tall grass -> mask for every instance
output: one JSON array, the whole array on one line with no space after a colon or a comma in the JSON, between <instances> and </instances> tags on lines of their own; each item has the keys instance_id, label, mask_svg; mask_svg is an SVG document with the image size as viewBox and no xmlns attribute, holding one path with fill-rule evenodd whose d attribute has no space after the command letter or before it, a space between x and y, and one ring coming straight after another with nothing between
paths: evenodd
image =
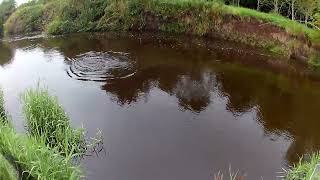
<instances>
[{"instance_id":1,"label":"tall grass","mask_svg":"<svg viewBox=\"0 0 320 180\"><path fill-rule=\"evenodd\" d=\"M87 147L84 134L84 129L81 128L77 129L72 129L70 125L69 119L62 107L58 103L56 98L49 95L47 90L39 88L35 90L28 90L23 96L23 109L27 124L28 131L33 137L39 141L44 141L48 146L52 148L57 148L61 152L66 155L73 154L81 154L85 153Z\"/></svg>"},{"instance_id":2,"label":"tall grass","mask_svg":"<svg viewBox=\"0 0 320 180\"><path fill-rule=\"evenodd\" d=\"M14 167L10 163L7 159L0 154L0 180L18 180L18 173Z\"/></svg>"},{"instance_id":3,"label":"tall grass","mask_svg":"<svg viewBox=\"0 0 320 180\"><path fill-rule=\"evenodd\" d=\"M1 115L0 120L0 179L6 180L23 179L43 179L50 180L63 179L76 180L81 178L81 172L79 167L73 165L73 155L69 154L66 156L62 156L58 147L53 147L49 148L43 138L30 137L25 135L17 134L11 124L7 116L5 120ZM3 101L3 94L1 90L0 95L1 98L0 107L2 107L2 112L5 112ZM10 157L10 163L5 157ZM15 163L15 167L11 165Z\"/></svg>"},{"instance_id":4,"label":"tall grass","mask_svg":"<svg viewBox=\"0 0 320 180\"><path fill-rule=\"evenodd\" d=\"M23 173L28 175L35 179L45 179L49 180L62 179L78 179L82 176L79 167L74 167L72 163L73 158L74 157L70 155L65 157L60 154L57 148L48 148L44 143L35 138L17 134L12 127L7 124L0 123L0 153L4 155L9 155L15 158L17 163L21 166Z\"/></svg>"},{"instance_id":5,"label":"tall grass","mask_svg":"<svg viewBox=\"0 0 320 180\"><path fill-rule=\"evenodd\" d=\"M291 168L289 170L285 170L286 178L284 179L289 180L310 180L316 165L320 163L320 155L319 153L315 153L311 155L310 155L307 160L301 158L300 161Z\"/></svg>"},{"instance_id":6,"label":"tall grass","mask_svg":"<svg viewBox=\"0 0 320 180\"><path fill-rule=\"evenodd\" d=\"M0 87L0 116L1 120L5 121L7 117L6 118L7 114L5 109L4 100L4 95L2 90Z\"/></svg>"}]
</instances>

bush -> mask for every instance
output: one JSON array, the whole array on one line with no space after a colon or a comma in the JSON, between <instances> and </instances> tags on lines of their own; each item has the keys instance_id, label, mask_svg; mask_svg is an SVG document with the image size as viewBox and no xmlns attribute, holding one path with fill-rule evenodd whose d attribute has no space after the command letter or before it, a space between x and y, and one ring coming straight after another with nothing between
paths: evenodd
<instances>
[{"instance_id":1,"label":"bush","mask_svg":"<svg viewBox=\"0 0 320 180\"><path fill-rule=\"evenodd\" d=\"M44 5L40 4L39 4L32 6L28 6L21 8L20 8L14 13L9 18L4 25L5 29L5 33L12 34L26 34L34 32L40 31L44 30L42 22L43 15Z\"/></svg>"}]
</instances>

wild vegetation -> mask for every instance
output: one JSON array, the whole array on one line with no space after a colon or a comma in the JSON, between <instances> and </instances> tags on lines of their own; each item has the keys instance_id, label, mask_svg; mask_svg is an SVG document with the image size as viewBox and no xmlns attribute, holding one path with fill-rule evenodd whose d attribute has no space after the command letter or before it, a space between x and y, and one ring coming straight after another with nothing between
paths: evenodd
<instances>
[{"instance_id":1,"label":"wild vegetation","mask_svg":"<svg viewBox=\"0 0 320 180\"><path fill-rule=\"evenodd\" d=\"M26 34L39 31L54 35L68 33L94 31L126 31L130 30L147 31L159 31L173 33L180 33L211 37L218 37L265 48L272 52L290 55L301 55L309 58L309 64L315 67L320 67L320 34L319 30L320 24L320 0L185 0L53 0L35 0L22 5L16 9L15 0L5 0L0 5L0 33L3 33L3 23L7 34ZM55 98L50 96L46 90L28 90L23 96L23 107L28 129L28 135L17 134L11 125L3 104L3 95L0 96L0 161L5 163L0 163L0 179L16 179L20 176L29 176L36 179L79 179L81 175L80 169L73 162L75 156L83 154L88 147L84 137L84 129L72 129L68 117ZM318 153L308 161L302 161L287 172L287 180L309 179L315 165L320 159Z\"/></svg>"},{"instance_id":2,"label":"wild vegetation","mask_svg":"<svg viewBox=\"0 0 320 180\"><path fill-rule=\"evenodd\" d=\"M18 176L16 170L8 160L0 154L0 173L1 171L0 175L0 179L3 180L18 180Z\"/></svg>"},{"instance_id":3,"label":"wild vegetation","mask_svg":"<svg viewBox=\"0 0 320 180\"><path fill-rule=\"evenodd\" d=\"M299 163L295 165L290 169L285 172L287 180L310 180L312 176L316 166L320 161L320 154L318 153L314 153L316 154L311 155L304 159L301 159ZM318 176L317 178L319 178Z\"/></svg>"},{"instance_id":4,"label":"wild vegetation","mask_svg":"<svg viewBox=\"0 0 320 180\"><path fill-rule=\"evenodd\" d=\"M28 132L37 140L43 142L51 148L57 148L61 152L66 155L79 153L81 154L85 153L86 149L86 143L84 135L84 129L72 129L70 125L69 119L65 112L54 97L50 96L46 90L42 89L35 90L28 90L23 96L23 109L24 113L27 123Z\"/></svg>"},{"instance_id":5,"label":"wild vegetation","mask_svg":"<svg viewBox=\"0 0 320 180\"><path fill-rule=\"evenodd\" d=\"M3 32L3 25L5 22L13 12L14 12L15 8L16 5L14 0L4 0L0 5L0 37L2 36Z\"/></svg>"},{"instance_id":6,"label":"wild vegetation","mask_svg":"<svg viewBox=\"0 0 320 180\"><path fill-rule=\"evenodd\" d=\"M318 27L320 14L318 14L319 6L318 0L308 0L309 4L302 0L229 0L224 1L220 0L97 0L93 1L89 0L35 0L22 5L9 17L4 26L7 34L25 34L39 31L54 35L59 34L78 32L97 31L159 31L173 33L179 33L210 37L215 37L243 43L254 46L261 47L272 53L280 54L293 57L307 62L314 67L318 67L320 63L320 32Z\"/></svg>"},{"instance_id":7,"label":"wild vegetation","mask_svg":"<svg viewBox=\"0 0 320 180\"><path fill-rule=\"evenodd\" d=\"M0 105L2 113L0 119L0 158L1 162L0 169L1 170L0 179L12 180L17 179L80 179L82 175L79 167L74 164L75 154L64 152L73 152L80 146L74 143L64 147L63 152L61 152L61 146L52 146L47 143L48 133L36 134L32 133L29 135L25 135L16 133L10 122L10 118L2 115L6 114L4 106L3 95L1 91L0 97L1 101ZM36 105L45 105L48 110L41 112L42 118L52 117L52 114L58 111L63 112L56 103L55 105L51 104L56 102L53 98L49 97L45 91L41 91L39 92L30 90L29 93L34 93L27 97L27 101L31 100L32 101L39 100L43 103L40 99L44 97L49 105L41 104ZM61 126L51 126L51 128L57 128L57 130L52 130L54 136L58 133L55 132L64 132L60 130ZM34 113L38 113L38 111L27 111L31 117L39 117L38 114L31 114ZM44 121L35 118L31 118L31 120L35 120ZM43 129L39 129L37 133L42 132ZM66 123L62 123L64 127L67 127ZM43 97L34 97L38 95ZM27 107L33 107L28 105ZM38 107L42 109L44 107ZM69 141L64 143L70 143Z\"/></svg>"}]
</instances>

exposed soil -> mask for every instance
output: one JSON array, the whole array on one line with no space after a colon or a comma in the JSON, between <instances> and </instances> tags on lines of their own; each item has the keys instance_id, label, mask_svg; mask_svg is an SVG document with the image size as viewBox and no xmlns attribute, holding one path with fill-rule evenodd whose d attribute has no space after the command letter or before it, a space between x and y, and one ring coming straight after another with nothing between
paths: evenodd
<instances>
[{"instance_id":1,"label":"exposed soil","mask_svg":"<svg viewBox=\"0 0 320 180\"><path fill-rule=\"evenodd\" d=\"M273 46L278 47L284 50L283 55L289 58L295 59L306 64L310 57L310 54L320 48L311 44L307 37L303 36L292 36L284 29L275 25L258 20L254 18L243 18L231 15L224 15L223 17L216 15L211 15L210 20L212 24L210 25L208 33L202 35L211 38L217 38L239 42L250 45L255 47L270 48L269 46ZM156 32L161 31L161 27L175 23L180 23L192 25L192 15L187 12L177 17L168 17L164 19L156 16L153 12L147 11L143 13L144 21L142 26L140 21L133 25L130 30L137 31L143 31ZM186 30L185 34L196 34L190 27Z\"/></svg>"}]
</instances>

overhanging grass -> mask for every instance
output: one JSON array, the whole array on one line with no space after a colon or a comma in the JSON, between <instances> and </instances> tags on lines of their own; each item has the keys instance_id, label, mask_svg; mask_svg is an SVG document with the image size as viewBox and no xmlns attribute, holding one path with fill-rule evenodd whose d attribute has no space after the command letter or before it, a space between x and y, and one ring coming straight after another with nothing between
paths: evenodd
<instances>
[{"instance_id":1,"label":"overhanging grass","mask_svg":"<svg viewBox=\"0 0 320 180\"><path fill-rule=\"evenodd\" d=\"M6 113L4 102L4 98L2 89L0 87L0 119L4 121L6 121L7 116Z\"/></svg>"},{"instance_id":2,"label":"overhanging grass","mask_svg":"<svg viewBox=\"0 0 320 180\"><path fill-rule=\"evenodd\" d=\"M0 153L0 180L18 180L18 177L16 169L8 162L6 158L4 158Z\"/></svg>"},{"instance_id":3,"label":"overhanging grass","mask_svg":"<svg viewBox=\"0 0 320 180\"><path fill-rule=\"evenodd\" d=\"M282 16L278 14L270 13L266 13L258 11L251 9L239 7L229 6L224 5L224 13L226 13L242 17L250 17L258 19L256 20L261 20L265 22L267 22L282 28L286 30L289 34L296 36L298 36L302 34L305 34L311 41L316 43L320 42L320 32L317 30L310 28L305 25Z\"/></svg>"},{"instance_id":4,"label":"overhanging grass","mask_svg":"<svg viewBox=\"0 0 320 180\"><path fill-rule=\"evenodd\" d=\"M70 154L66 156L62 156L57 147L49 148L46 144L44 140L40 138L30 137L25 135L21 135L17 134L10 123L8 117L2 118L4 117L0 117L0 179L7 180L12 180L17 179L18 174L20 179L22 177L29 179L25 176L28 176L33 179L43 179L50 180L63 179L76 180L81 178L81 172L79 167L73 165L74 156ZM1 90L0 95L1 99L0 106L2 112L5 112L3 98L3 94ZM10 163L3 157L10 157ZM12 163L14 163L15 167L19 166L20 170L14 168Z\"/></svg>"},{"instance_id":5,"label":"overhanging grass","mask_svg":"<svg viewBox=\"0 0 320 180\"><path fill-rule=\"evenodd\" d=\"M314 153L316 154L311 155L309 159L310 160L303 160L301 159L298 164L295 165L290 169L286 171L287 177L286 175L286 180L310 180L313 172L317 164L320 163L320 154L318 153Z\"/></svg>"},{"instance_id":6,"label":"overhanging grass","mask_svg":"<svg viewBox=\"0 0 320 180\"><path fill-rule=\"evenodd\" d=\"M86 143L83 129L72 129L70 125L69 119L62 107L58 103L56 98L49 95L47 90L41 89L39 88L35 90L28 90L23 96L23 109L27 124L28 131L33 137L39 141L43 141L52 148L57 148L61 152L66 155L73 154L81 154L85 153L87 147Z\"/></svg>"},{"instance_id":7,"label":"overhanging grass","mask_svg":"<svg viewBox=\"0 0 320 180\"><path fill-rule=\"evenodd\" d=\"M25 174L29 174L32 178L37 179L45 179L50 180L63 179L67 179L71 180L76 179L80 179L81 175L79 167L74 167L72 163L73 157L71 155L64 157L59 153L57 148L48 148L44 142L39 142L39 140L32 137L28 137L23 135L19 135L15 132L13 128L6 124L0 122L0 153L5 155L9 155L15 158L17 163L20 165Z\"/></svg>"}]
</instances>

